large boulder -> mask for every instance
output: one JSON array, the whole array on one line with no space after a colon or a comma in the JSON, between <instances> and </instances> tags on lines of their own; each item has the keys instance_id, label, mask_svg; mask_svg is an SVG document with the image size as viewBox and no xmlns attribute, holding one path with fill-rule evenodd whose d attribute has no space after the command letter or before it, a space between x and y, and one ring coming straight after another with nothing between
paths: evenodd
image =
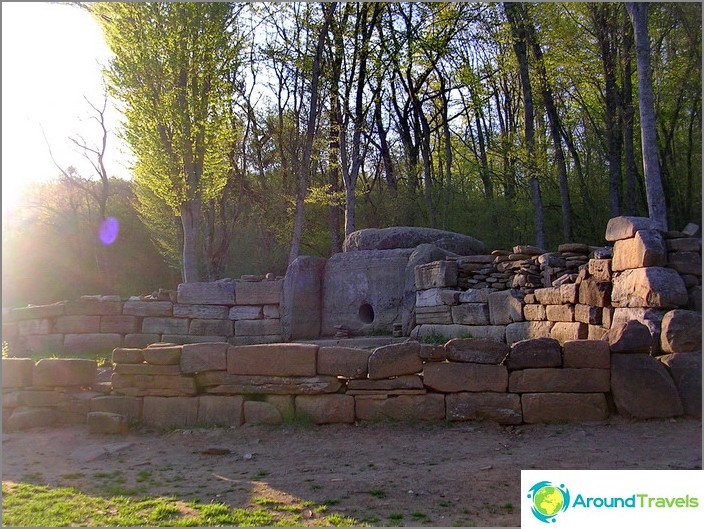
<instances>
[{"instance_id":1,"label":"large boulder","mask_svg":"<svg viewBox=\"0 0 704 529\"><path fill-rule=\"evenodd\" d=\"M342 249L346 252L364 250L382 250L408 248L414 248L422 244L431 243L438 247L460 255L469 255L486 254L486 248L484 243L470 236L457 233L430 228L416 227L392 227L383 229L371 228L356 231L347 236Z\"/></svg>"},{"instance_id":2,"label":"large boulder","mask_svg":"<svg viewBox=\"0 0 704 529\"><path fill-rule=\"evenodd\" d=\"M700 313L693 311L677 309L666 313L662 320L662 331L660 337L662 351L666 353L679 353L700 352L702 349L702 317Z\"/></svg>"},{"instance_id":3,"label":"large boulder","mask_svg":"<svg viewBox=\"0 0 704 529\"><path fill-rule=\"evenodd\" d=\"M701 353L697 354L685 353L675 353L662 356L658 358L668 369L674 381L681 399L685 414L699 418L702 416L702 357Z\"/></svg>"}]
</instances>

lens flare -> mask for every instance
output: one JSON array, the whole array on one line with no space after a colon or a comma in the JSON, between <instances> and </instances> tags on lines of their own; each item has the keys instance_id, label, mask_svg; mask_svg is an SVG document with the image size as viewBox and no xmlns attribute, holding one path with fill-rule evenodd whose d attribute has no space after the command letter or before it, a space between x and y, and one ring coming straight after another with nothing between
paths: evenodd
<instances>
[{"instance_id":1,"label":"lens flare","mask_svg":"<svg viewBox=\"0 0 704 529\"><path fill-rule=\"evenodd\" d=\"M114 243L117 239L119 232L119 222L117 218L113 217L106 217L102 222L100 226L99 233L99 238L101 242L105 245L110 245Z\"/></svg>"}]
</instances>

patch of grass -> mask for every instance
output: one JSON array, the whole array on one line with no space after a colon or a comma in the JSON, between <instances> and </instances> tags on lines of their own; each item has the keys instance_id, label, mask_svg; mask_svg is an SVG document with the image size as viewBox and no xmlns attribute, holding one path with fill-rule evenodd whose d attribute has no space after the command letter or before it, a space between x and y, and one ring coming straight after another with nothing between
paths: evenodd
<instances>
[{"instance_id":1,"label":"patch of grass","mask_svg":"<svg viewBox=\"0 0 704 529\"><path fill-rule=\"evenodd\" d=\"M419 521L428 519L428 516L424 513L417 511L412 513L411 512L411 517L415 520Z\"/></svg>"},{"instance_id":2,"label":"patch of grass","mask_svg":"<svg viewBox=\"0 0 704 529\"><path fill-rule=\"evenodd\" d=\"M433 345L443 345L449 340L445 336L435 331L434 331L421 338L421 343Z\"/></svg>"},{"instance_id":3,"label":"patch of grass","mask_svg":"<svg viewBox=\"0 0 704 529\"><path fill-rule=\"evenodd\" d=\"M265 477L269 475L269 472L267 471L261 470L257 472L254 477L256 479L260 479Z\"/></svg>"},{"instance_id":4,"label":"patch of grass","mask_svg":"<svg viewBox=\"0 0 704 529\"><path fill-rule=\"evenodd\" d=\"M150 479L152 475L152 472L148 470L143 470L139 472L135 478L137 482L142 482L146 481Z\"/></svg>"},{"instance_id":5,"label":"patch of grass","mask_svg":"<svg viewBox=\"0 0 704 529\"><path fill-rule=\"evenodd\" d=\"M327 499L322 502L322 505L329 506L333 506L338 505L341 501L341 499Z\"/></svg>"},{"instance_id":6,"label":"patch of grass","mask_svg":"<svg viewBox=\"0 0 704 529\"><path fill-rule=\"evenodd\" d=\"M314 483L310 485L311 490L314 491L320 490L324 487L323 486L319 484Z\"/></svg>"},{"instance_id":7,"label":"patch of grass","mask_svg":"<svg viewBox=\"0 0 704 529\"><path fill-rule=\"evenodd\" d=\"M390 513L388 516L389 523L387 524L390 526L401 526L403 518L403 514L399 513Z\"/></svg>"},{"instance_id":8,"label":"patch of grass","mask_svg":"<svg viewBox=\"0 0 704 529\"><path fill-rule=\"evenodd\" d=\"M63 479L71 480L78 479L85 477L85 474L81 473L69 473L59 476Z\"/></svg>"},{"instance_id":9,"label":"patch of grass","mask_svg":"<svg viewBox=\"0 0 704 529\"><path fill-rule=\"evenodd\" d=\"M441 501L437 504L441 507L450 507L451 503L451 502L443 500L444 501Z\"/></svg>"},{"instance_id":10,"label":"patch of grass","mask_svg":"<svg viewBox=\"0 0 704 529\"><path fill-rule=\"evenodd\" d=\"M505 511L510 514L514 512L514 506L509 501L502 506Z\"/></svg>"},{"instance_id":11,"label":"patch of grass","mask_svg":"<svg viewBox=\"0 0 704 529\"><path fill-rule=\"evenodd\" d=\"M370 489L369 494L377 498L382 499L386 497L386 492L382 489Z\"/></svg>"}]
</instances>

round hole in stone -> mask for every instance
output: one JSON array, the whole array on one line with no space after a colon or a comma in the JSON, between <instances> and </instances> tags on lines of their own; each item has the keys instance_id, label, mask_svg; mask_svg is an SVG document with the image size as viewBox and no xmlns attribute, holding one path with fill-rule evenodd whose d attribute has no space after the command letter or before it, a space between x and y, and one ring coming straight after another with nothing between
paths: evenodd
<instances>
[{"instance_id":1,"label":"round hole in stone","mask_svg":"<svg viewBox=\"0 0 704 529\"><path fill-rule=\"evenodd\" d=\"M363 323L368 324L373 323L375 316L373 307L370 304L366 303L360 306L358 314L359 314L359 318Z\"/></svg>"}]
</instances>

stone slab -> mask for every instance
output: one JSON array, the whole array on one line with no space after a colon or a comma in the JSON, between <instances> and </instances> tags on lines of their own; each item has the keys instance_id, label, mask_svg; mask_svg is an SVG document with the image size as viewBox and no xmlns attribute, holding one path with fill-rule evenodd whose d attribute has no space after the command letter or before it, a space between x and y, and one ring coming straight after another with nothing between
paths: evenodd
<instances>
[{"instance_id":1,"label":"stone slab","mask_svg":"<svg viewBox=\"0 0 704 529\"><path fill-rule=\"evenodd\" d=\"M283 280L276 280L274 281L250 282L240 281L236 283L235 292L235 297L237 305L258 305L281 304Z\"/></svg>"},{"instance_id":2,"label":"stone slab","mask_svg":"<svg viewBox=\"0 0 704 529\"><path fill-rule=\"evenodd\" d=\"M188 334L189 328L189 322L187 319L177 318L153 317L147 317L143 319L142 328L142 333L173 334Z\"/></svg>"},{"instance_id":3,"label":"stone slab","mask_svg":"<svg viewBox=\"0 0 704 529\"><path fill-rule=\"evenodd\" d=\"M12 321L17 321L54 318L55 317L65 315L65 303L54 303L56 304L31 306L11 309L10 314Z\"/></svg>"},{"instance_id":4,"label":"stone slab","mask_svg":"<svg viewBox=\"0 0 704 529\"><path fill-rule=\"evenodd\" d=\"M250 375L293 376L315 376L317 372L317 356L318 346L309 344L264 344L262 345L241 346L229 347L227 354L227 370L229 374Z\"/></svg>"},{"instance_id":5,"label":"stone slab","mask_svg":"<svg viewBox=\"0 0 704 529\"><path fill-rule=\"evenodd\" d=\"M253 320L262 319L263 315L262 306L258 305L239 305L230 308L229 313L229 319L234 320Z\"/></svg>"},{"instance_id":6,"label":"stone slab","mask_svg":"<svg viewBox=\"0 0 704 529\"><path fill-rule=\"evenodd\" d=\"M688 299L687 290L681 277L675 270L661 267L650 267L626 270L615 276L611 298L614 307L643 307L666 308L676 308L687 305Z\"/></svg>"},{"instance_id":7,"label":"stone slab","mask_svg":"<svg viewBox=\"0 0 704 529\"><path fill-rule=\"evenodd\" d=\"M598 282L610 282L612 279L612 259L590 259L588 263L588 270L591 277Z\"/></svg>"},{"instance_id":8,"label":"stone slab","mask_svg":"<svg viewBox=\"0 0 704 529\"><path fill-rule=\"evenodd\" d=\"M617 272L625 270L645 267L664 266L667 260L667 253L662 235L658 232L654 230L638 230L634 237L616 241L613 252L612 271Z\"/></svg>"},{"instance_id":9,"label":"stone slab","mask_svg":"<svg viewBox=\"0 0 704 529\"><path fill-rule=\"evenodd\" d=\"M95 412L106 412L120 414L130 419L139 420L142 414L142 399L128 396L107 395L95 397L90 400L90 411Z\"/></svg>"},{"instance_id":10,"label":"stone slab","mask_svg":"<svg viewBox=\"0 0 704 529\"><path fill-rule=\"evenodd\" d=\"M460 292L458 299L458 303L488 303L489 289L469 289L463 292Z\"/></svg>"},{"instance_id":11,"label":"stone slab","mask_svg":"<svg viewBox=\"0 0 704 529\"><path fill-rule=\"evenodd\" d=\"M556 339L561 344L562 344L569 340L586 339L588 338L588 325L580 322L556 322L551 329L550 333L550 337Z\"/></svg>"},{"instance_id":12,"label":"stone slab","mask_svg":"<svg viewBox=\"0 0 704 529\"><path fill-rule=\"evenodd\" d=\"M173 307L173 316L176 317L205 319L228 319L229 307L225 305L183 304L175 304Z\"/></svg>"},{"instance_id":13,"label":"stone slab","mask_svg":"<svg viewBox=\"0 0 704 529\"><path fill-rule=\"evenodd\" d=\"M209 385L205 388L206 393L229 395L235 394L250 395L296 395L337 393L342 387L342 382L335 377L329 376L305 377L285 377L242 375L230 375L223 373L227 378L222 385ZM210 372L219 374L224 372Z\"/></svg>"},{"instance_id":14,"label":"stone slab","mask_svg":"<svg viewBox=\"0 0 704 529\"><path fill-rule=\"evenodd\" d=\"M612 288L611 283L605 282L600 282L593 278L589 278L582 281L579 286L579 304L592 306L595 307L606 307L611 305L611 298Z\"/></svg>"},{"instance_id":15,"label":"stone slab","mask_svg":"<svg viewBox=\"0 0 704 529\"><path fill-rule=\"evenodd\" d=\"M115 373L123 375L181 375L180 365L155 365L144 363L138 364L117 364L114 369Z\"/></svg>"},{"instance_id":16,"label":"stone slab","mask_svg":"<svg viewBox=\"0 0 704 529\"><path fill-rule=\"evenodd\" d=\"M239 396L228 396L202 395L196 398L198 399L197 422L199 425L212 426L240 426L243 422L243 397Z\"/></svg>"},{"instance_id":17,"label":"stone slab","mask_svg":"<svg viewBox=\"0 0 704 529\"><path fill-rule=\"evenodd\" d=\"M173 346L164 344L163 346L157 347L150 347L143 349L144 358L147 363L157 366L161 366L178 365L180 362L183 346L177 345Z\"/></svg>"},{"instance_id":18,"label":"stone slab","mask_svg":"<svg viewBox=\"0 0 704 529\"><path fill-rule=\"evenodd\" d=\"M374 380L366 379L357 379L349 380L348 385L348 390L373 391L408 390L421 390L424 388L422 378L417 375L405 375L389 379Z\"/></svg>"},{"instance_id":19,"label":"stone slab","mask_svg":"<svg viewBox=\"0 0 704 529\"><path fill-rule=\"evenodd\" d=\"M635 320L631 320L624 323L618 323L614 324L607 334L606 339L609 344L611 351L615 353L649 353L653 350L654 342L649 330L645 325Z\"/></svg>"},{"instance_id":20,"label":"stone slab","mask_svg":"<svg viewBox=\"0 0 704 529\"><path fill-rule=\"evenodd\" d=\"M146 396L143 400L143 420L145 424L158 427L189 427L197 425L198 421L198 409L199 399L188 397L160 397Z\"/></svg>"},{"instance_id":21,"label":"stone slab","mask_svg":"<svg viewBox=\"0 0 704 529\"><path fill-rule=\"evenodd\" d=\"M61 386L88 386L94 384L96 380L97 370L97 365L94 360L74 359L41 359L35 364L33 372L33 385L54 387Z\"/></svg>"},{"instance_id":22,"label":"stone slab","mask_svg":"<svg viewBox=\"0 0 704 529\"><path fill-rule=\"evenodd\" d=\"M141 364L144 360L144 355L141 348L114 348L112 355L112 362L116 364Z\"/></svg>"},{"instance_id":23,"label":"stone slab","mask_svg":"<svg viewBox=\"0 0 704 529\"><path fill-rule=\"evenodd\" d=\"M229 345L223 342L211 343L187 344L183 345L180 360L180 369L182 373L188 374L206 371L215 371L220 370L225 371L227 368L227 352Z\"/></svg>"},{"instance_id":24,"label":"stone slab","mask_svg":"<svg viewBox=\"0 0 704 529\"><path fill-rule=\"evenodd\" d=\"M522 413L520 397L516 394L485 392L487 393L477 393L463 392L446 395L446 416L449 421L462 421L486 419L503 424L520 424L522 420Z\"/></svg>"},{"instance_id":25,"label":"stone slab","mask_svg":"<svg viewBox=\"0 0 704 529\"><path fill-rule=\"evenodd\" d=\"M34 360L27 358L2 358L2 390L10 388L19 388L31 386L33 383L33 376Z\"/></svg>"},{"instance_id":26,"label":"stone slab","mask_svg":"<svg viewBox=\"0 0 704 529\"><path fill-rule=\"evenodd\" d=\"M502 392L506 391L508 380L508 374L506 366L479 364L455 363L431 363L424 366L424 387L437 391L446 393L467 391L472 392Z\"/></svg>"},{"instance_id":27,"label":"stone slab","mask_svg":"<svg viewBox=\"0 0 704 529\"><path fill-rule=\"evenodd\" d=\"M173 305L171 302L161 301L125 301L123 308L123 314L141 317L170 317L173 313Z\"/></svg>"},{"instance_id":28,"label":"stone slab","mask_svg":"<svg viewBox=\"0 0 704 529\"><path fill-rule=\"evenodd\" d=\"M506 343L511 344L523 340L533 338L537 338L550 337L550 333L555 323L546 321L531 321L527 322L518 322L510 324L506 326L505 335Z\"/></svg>"},{"instance_id":29,"label":"stone slab","mask_svg":"<svg viewBox=\"0 0 704 529\"><path fill-rule=\"evenodd\" d=\"M687 353L674 353L658 357L658 360L662 362L668 369L677 388L683 406L684 414L701 419L702 415L702 357L701 353L697 354Z\"/></svg>"},{"instance_id":30,"label":"stone slab","mask_svg":"<svg viewBox=\"0 0 704 529\"><path fill-rule=\"evenodd\" d=\"M87 413L87 424L89 433L94 434L124 434L128 432L129 426L126 417L120 414L100 411L96 411Z\"/></svg>"},{"instance_id":31,"label":"stone slab","mask_svg":"<svg viewBox=\"0 0 704 529\"><path fill-rule=\"evenodd\" d=\"M487 303L464 303L452 307L452 323L471 325L489 325L489 307Z\"/></svg>"},{"instance_id":32,"label":"stone slab","mask_svg":"<svg viewBox=\"0 0 704 529\"><path fill-rule=\"evenodd\" d=\"M509 370L532 368L560 367L562 364L562 352L560 344L557 340L550 338L535 338L520 341L513 343L507 358L506 364Z\"/></svg>"},{"instance_id":33,"label":"stone slab","mask_svg":"<svg viewBox=\"0 0 704 529\"><path fill-rule=\"evenodd\" d=\"M548 321L559 322L573 322L575 319L575 307L572 305L548 305L545 307L546 313L546 317Z\"/></svg>"},{"instance_id":34,"label":"stone slab","mask_svg":"<svg viewBox=\"0 0 704 529\"><path fill-rule=\"evenodd\" d=\"M406 422L427 421L436 421L445 419L445 395L428 393L424 395L405 395L377 398L372 398L360 396L355 396L355 415L358 420L375 421L402 421Z\"/></svg>"},{"instance_id":35,"label":"stone slab","mask_svg":"<svg viewBox=\"0 0 704 529\"><path fill-rule=\"evenodd\" d=\"M268 402L260 401L246 401L244 404L244 422L248 424L268 424L275 425L280 424L284 421L281 413L275 406Z\"/></svg>"},{"instance_id":36,"label":"stone slab","mask_svg":"<svg viewBox=\"0 0 704 529\"><path fill-rule=\"evenodd\" d=\"M361 349L345 347L320 347L317 356L317 373L323 375L340 376L350 378L357 378L366 376L368 369L368 362L371 351Z\"/></svg>"},{"instance_id":37,"label":"stone slab","mask_svg":"<svg viewBox=\"0 0 704 529\"><path fill-rule=\"evenodd\" d=\"M417 342L405 342L407 343L393 344L376 348L369 357L368 362L368 377L371 379L380 379L403 375L418 373L423 370L423 363L419 355L421 345Z\"/></svg>"},{"instance_id":38,"label":"stone slab","mask_svg":"<svg viewBox=\"0 0 704 529\"><path fill-rule=\"evenodd\" d=\"M543 321L547 320L546 309L544 305L540 304L526 304L523 309L524 315L524 319L530 321Z\"/></svg>"},{"instance_id":39,"label":"stone slab","mask_svg":"<svg viewBox=\"0 0 704 529\"><path fill-rule=\"evenodd\" d=\"M492 325L505 325L510 323L523 321L523 298L520 290L506 290L489 294L489 300L488 304L489 308L490 321Z\"/></svg>"},{"instance_id":40,"label":"stone slab","mask_svg":"<svg viewBox=\"0 0 704 529\"><path fill-rule=\"evenodd\" d=\"M320 424L353 423L355 419L355 400L353 396L338 394L331 395L296 395L295 402L296 416L310 420L315 424Z\"/></svg>"},{"instance_id":41,"label":"stone slab","mask_svg":"<svg viewBox=\"0 0 704 529\"><path fill-rule=\"evenodd\" d=\"M416 308L421 307L431 307L445 305L455 305L459 303L460 291L441 288L432 288L427 290L420 290L416 292L416 299L415 304Z\"/></svg>"},{"instance_id":42,"label":"stone slab","mask_svg":"<svg viewBox=\"0 0 704 529\"><path fill-rule=\"evenodd\" d=\"M140 329L139 321L136 316L122 315L112 315L110 316L101 316L99 330L102 333L109 333L130 334L137 333Z\"/></svg>"},{"instance_id":43,"label":"stone slab","mask_svg":"<svg viewBox=\"0 0 704 529\"><path fill-rule=\"evenodd\" d=\"M527 423L560 422L564 421L575 422L581 422L602 421L608 419L608 405L604 393L524 393L521 397L521 402L523 414L523 421Z\"/></svg>"},{"instance_id":44,"label":"stone slab","mask_svg":"<svg viewBox=\"0 0 704 529\"><path fill-rule=\"evenodd\" d=\"M144 348L153 343L159 342L161 338L160 334L151 333L149 334L135 333L125 335L123 342L123 346L126 348Z\"/></svg>"},{"instance_id":45,"label":"stone slab","mask_svg":"<svg viewBox=\"0 0 704 529\"><path fill-rule=\"evenodd\" d=\"M190 319L189 333L190 335L201 336L234 336L234 331L233 324L230 320L218 319Z\"/></svg>"},{"instance_id":46,"label":"stone slab","mask_svg":"<svg viewBox=\"0 0 704 529\"><path fill-rule=\"evenodd\" d=\"M509 347L504 343L499 341L480 338L471 338L467 339L455 338L447 342L444 347L446 358L453 362L460 362L497 365L502 363L509 354Z\"/></svg>"},{"instance_id":47,"label":"stone slab","mask_svg":"<svg viewBox=\"0 0 704 529\"><path fill-rule=\"evenodd\" d=\"M66 356L73 354L84 353L108 353L117 347L121 347L122 335L113 333L105 333L103 334L68 334L64 335L63 352Z\"/></svg>"},{"instance_id":48,"label":"stone slab","mask_svg":"<svg viewBox=\"0 0 704 529\"><path fill-rule=\"evenodd\" d=\"M327 260L321 257L299 256L288 266L282 288L281 303L280 308L282 329L281 333L286 341L297 339L315 339L320 336L323 274Z\"/></svg>"},{"instance_id":49,"label":"stone slab","mask_svg":"<svg viewBox=\"0 0 704 529\"><path fill-rule=\"evenodd\" d=\"M587 305L577 304L574 308L574 319L575 321L591 325L602 325L602 316L603 308L599 307L594 307Z\"/></svg>"},{"instance_id":50,"label":"stone slab","mask_svg":"<svg viewBox=\"0 0 704 529\"><path fill-rule=\"evenodd\" d=\"M563 366L566 368L589 368L610 369L610 351L608 342L604 340L571 340L565 342L563 346Z\"/></svg>"},{"instance_id":51,"label":"stone slab","mask_svg":"<svg viewBox=\"0 0 704 529\"><path fill-rule=\"evenodd\" d=\"M662 320L660 339L661 350L666 353L677 353L698 352L702 352L702 315L694 311L677 309L666 313Z\"/></svg>"},{"instance_id":52,"label":"stone slab","mask_svg":"<svg viewBox=\"0 0 704 529\"><path fill-rule=\"evenodd\" d=\"M610 219L607 224L605 239L610 242L612 242L635 237L637 231L642 230L657 230L658 226L654 221L647 217L619 216Z\"/></svg>"},{"instance_id":53,"label":"stone slab","mask_svg":"<svg viewBox=\"0 0 704 529\"><path fill-rule=\"evenodd\" d=\"M234 330L236 336L254 336L277 335L281 335L281 321L276 319L264 319L260 320L243 320L235 321Z\"/></svg>"},{"instance_id":54,"label":"stone slab","mask_svg":"<svg viewBox=\"0 0 704 529\"><path fill-rule=\"evenodd\" d=\"M17 328L19 336L36 335L46 335L52 333L52 329L53 329L51 320L47 319L39 319L35 320L22 320L17 323Z\"/></svg>"},{"instance_id":55,"label":"stone slab","mask_svg":"<svg viewBox=\"0 0 704 529\"><path fill-rule=\"evenodd\" d=\"M442 305L443 306L423 307L415 307L415 319L417 324L453 324L452 310L454 307Z\"/></svg>"},{"instance_id":56,"label":"stone slab","mask_svg":"<svg viewBox=\"0 0 704 529\"><path fill-rule=\"evenodd\" d=\"M610 388L610 374L609 369L582 368L578 369L570 368L538 368L513 371L509 374L509 381L508 390L512 393L585 393L608 392Z\"/></svg>"},{"instance_id":57,"label":"stone slab","mask_svg":"<svg viewBox=\"0 0 704 529\"><path fill-rule=\"evenodd\" d=\"M221 305L235 305L235 284L232 282L219 281L217 282L195 282L179 284L177 288L177 299L179 304Z\"/></svg>"},{"instance_id":58,"label":"stone slab","mask_svg":"<svg viewBox=\"0 0 704 529\"><path fill-rule=\"evenodd\" d=\"M425 290L433 288L457 287L458 269L456 261L437 261L420 265L415 268L415 282L416 290Z\"/></svg>"},{"instance_id":59,"label":"stone slab","mask_svg":"<svg viewBox=\"0 0 704 529\"><path fill-rule=\"evenodd\" d=\"M57 318L55 325L56 332L66 334L71 333L75 334L90 333L96 333L100 332L100 316L92 316L72 315L70 316L62 316Z\"/></svg>"}]
</instances>

